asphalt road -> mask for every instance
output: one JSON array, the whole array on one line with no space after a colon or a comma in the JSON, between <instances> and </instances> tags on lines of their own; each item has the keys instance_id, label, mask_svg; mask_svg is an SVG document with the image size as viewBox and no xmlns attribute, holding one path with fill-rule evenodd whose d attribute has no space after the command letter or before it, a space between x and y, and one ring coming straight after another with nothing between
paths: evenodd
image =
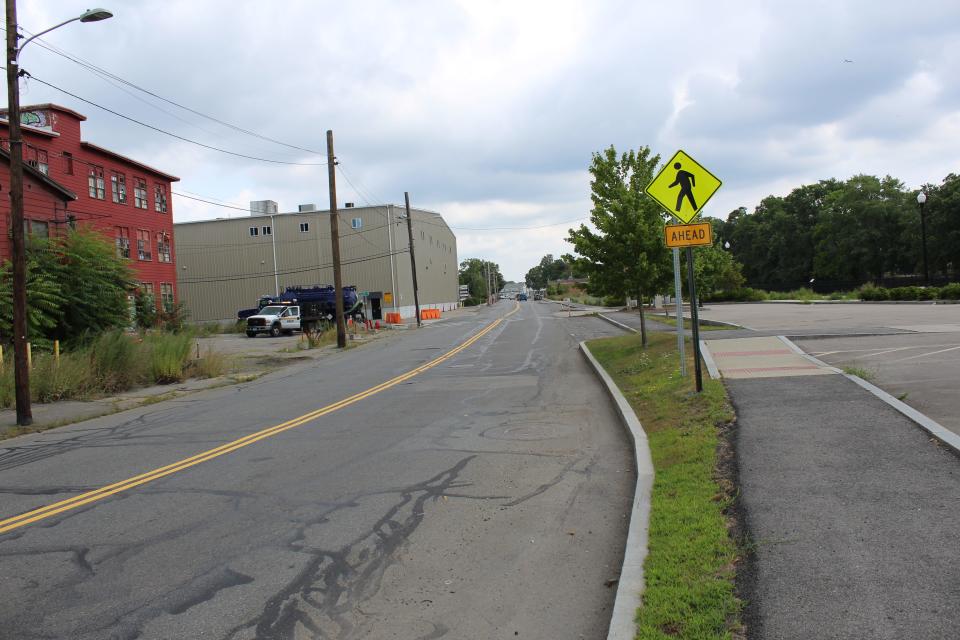
<instances>
[{"instance_id":1,"label":"asphalt road","mask_svg":"<svg viewBox=\"0 0 960 640\"><path fill-rule=\"evenodd\" d=\"M280 639L321 638L605 638L614 592L605 583L618 575L635 477L623 430L577 348L578 340L621 332L598 318L558 318L552 305L527 303L507 318L512 302L314 362L290 367L245 385L223 388L3 443L0 453L0 520L66 500L62 511L39 512L36 522L0 521L0 568L0 627L3 638L137 639L169 638ZM414 376L404 376L461 344L497 318L504 319L468 347ZM88 493L167 465L168 469L104 492ZM287 426L224 449L215 448L282 423Z\"/></svg>"}]
</instances>

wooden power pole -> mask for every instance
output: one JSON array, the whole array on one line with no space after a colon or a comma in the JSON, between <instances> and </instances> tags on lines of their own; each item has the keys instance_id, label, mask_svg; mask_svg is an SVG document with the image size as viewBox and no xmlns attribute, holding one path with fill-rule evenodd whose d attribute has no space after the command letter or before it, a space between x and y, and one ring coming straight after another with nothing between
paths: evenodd
<instances>
[{"instance_id":1,"label":"wooden power pole","mask_svg":"<svg viewBox=\"0 0 960 640\"><path fill-rule=\"evenodd\" d=\"M405 192L406 219L409 239L409 247L411 263L413 291L414 297L417 327L421 327L420 309L418 293L418 289L417 272L415 259L414 244L412 226L412 219L410 205L409 193Z\"/></svg>"},{"instance_id":2,"label":"wooden power pole","mask_svg":"<svg viewBox=\"0 0 960 640\"><path fill-rule=\"evenodd\" d=\"M327 143L328 171L330 208L330 220L335 296L335 310L337 333L337 344L339 348L346 348L346 328L344 316L343 297L339 236L335 173L336 163L334 152L332 129L326 132Z\"/></svg>"},{"instance_id":3,"label":"wooden power pole","mask_svg":"<svg viewBox=\"0 0 960 640\"><path fill-rule=\"evenodd\" d=\"M13 311L14 378L17 425L24 426L32 425L32 416L27 348L28 336L26 284L26 258L25 251L22 140L18 83L19 67L17 63L18 37L15 0L6 0L7 80L10 159L10 194L12 247Z\"/></svg>"}]
</instances>

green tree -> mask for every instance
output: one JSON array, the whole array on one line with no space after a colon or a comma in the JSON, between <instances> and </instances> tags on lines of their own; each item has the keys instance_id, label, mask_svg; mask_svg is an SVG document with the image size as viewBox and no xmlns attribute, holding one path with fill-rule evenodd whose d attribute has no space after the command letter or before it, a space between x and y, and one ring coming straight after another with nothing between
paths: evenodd
<instances>
[{"instance_id":1,"label":"green tree","mask_svg":"<svg viewBox=\"0 0 960 640\"><path fill-rule=\"evenodd\" d=\"M50 345L49 335L55 328L62 313L62 308L65 302L60 283L56 281L52 275L39 268L36 259L38 253L34 250L28 252L27 261L27 321L29 341L35 346L46 347ZM0 334L5 342L12 340L12 320L13 316L12 291L12 264L6 260L0 268Z\"/></svg>"},{"instance_id":2,"label":"green tree","mask_svg":"<svg viewBox=\"0 0 960 640\"><path fill-rule=\"evenodd\" d=\"M927 195L927 200L924 206L924 215L926 220L928 259L931 276L939 273L957 278L960 271L960 176L952 173L945 177L940 185L924 185L923 190ZM922 255L919 208L916 202L917 191L911 193L906 204L910 210L907 223L908 241L914 249L915 261L915 272L922 273Z\"/></svg>"},{"instance_id":3,"label":"green tree","mask_svg":"<svg viewBox=\"0 0 960 640\"><path fill-rule=\"evenodd\" d=\"M567 238L578 257L575 265L589 278L588 291L597 296L621 296L627 293L634 293L640 303L642 341L646 346L647 340L643 302L655 292L666 288L671 278L672 266L669 250L665 246L662 236L665 214L655 202L643 193L643 189L652 179L660 159L646 147L619 154L612 145L601 153L594 153L590 167L592 208L591 221L596 230L582 224L578 229L569 229Z\"/></svg>"},{"instance_id":4,"label":"green tree","mask_svg":"<svg viewBox=\"0 0 960 640\"><path fill-rule=\"evenodd\" d=\"M81 339L85 335L127 325L129 320L127 293L131 286L132 275L127 260L117 256L113 244L93 229L68 230L64 236L32 240L28 249L28 298L31 339L36 345L54 339L65 341ZM11 320L9 266L5 264L0 274L0 331L9 336L8 324Z\"/></svg>"},{"instance_id":5,"label":"green tree","mask_svg":"<svg viewBox=\"0 0 960 640\"><path fill-rule=\"evenodd\" d=\"M572 264L566 260L566 256L562 258L554 258L552 254L547 254L541 260L539 264L528 271L525 277L525 281L528 287L539 289L545 289L550 281L571 277L572 271Z\"/></svg>"},{"instance_id":6,"label":"green tree","mask_svg":"<svg viewBox=\"0 0 960 640\"><path fill-rule=\"evenodd\" d=\"M459 284L469 286L470 298L465 302L469 305L478 304L484 301L487 297L500 291L505 284L505 280L500 272L498 264L476 258L471 258L461 262L459 270ZM488 264L495 278L495 289L489 290L487 279L487 268Z\"/></svg>"}]
</instances>

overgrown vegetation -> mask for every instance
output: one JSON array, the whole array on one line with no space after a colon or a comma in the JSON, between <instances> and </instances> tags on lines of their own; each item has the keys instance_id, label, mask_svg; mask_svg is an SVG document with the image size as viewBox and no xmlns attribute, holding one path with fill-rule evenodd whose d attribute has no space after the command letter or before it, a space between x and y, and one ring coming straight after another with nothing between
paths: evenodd
<instances>
[{"instance_id":1,"label":"overgrown vegetation","mask_svg":"<svg viewBox=\"0 0 960 640\"><path fill-rule=\"evenodd\" d=\"M609 372L635 410L647 434L656 473L653 491L643 604L637 612L637 638L646 640L672 638L703 639L728 639L741 632L739 617L741 605L734 588L735 569L740 553L729 527L735 488L720 465L720 452L729 451L722 434L735 418L721 382L705 378L703 394L694 394L692 376L679 378L674 336L665 334L652 334L646 350L637 335L590 341L590 349ZM687 369L693 371L692 355Z\"/></svg>"},{"instance_id":2,"label":"overgrown vegetation","mask_svg":"<svg viewBox=\"0 0 960 640\"><path fill-rule=\"evenodd\" d=\"M131 287L132 274L125 259L117 257L115 248L97 232L87 229L69 230L63 237L44 239L31 238L28 244L27 259L28 321L31 342L40 347L48 346L54 338L66 343L90 334L128 325L131 321L126 294ZM12 281L10 264L6 261L0 270L0 336L9 337L12 323Z\"/></svg>"},{"instance_id":3,"label":"overgrown vegetation","mask_svg":"<svg viewBox=\"0 0 960 640\"><path fill-rule=\"evenodd\" d=\"M193 360L191 352L195 337L189 333L176 334L159 332L142 335L131 335L115 330L100 334L85 343L64 351L57 360L51 352L34 351L31 381L31 394L33 402L49 402L66 399L88 399L123 392L140 386L178 382L188 377L212 377L223 375L233 364L223 355L208 349L201 358ZM0 369L0 408L12 407L14 400L12 358L6 357Z\"/></svg>"}]
</instances>

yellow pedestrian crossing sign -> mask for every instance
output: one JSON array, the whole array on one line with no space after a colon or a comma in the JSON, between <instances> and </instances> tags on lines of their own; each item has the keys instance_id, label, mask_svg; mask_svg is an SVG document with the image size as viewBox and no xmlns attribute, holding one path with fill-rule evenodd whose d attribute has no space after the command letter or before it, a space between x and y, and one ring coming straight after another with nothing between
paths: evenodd
<instances>
[{"instance_id":1,"label":"yellow pedestrian crossing sign","mask_svg":"<svg viewBox=\"0 0 960 640\"><path fill-rule=\"evenodd\" d=\"M722 184L721 180L714 175L683 151L679 149L646 188L645 192L675 217L685 224L695 218Z\"/></svg>"}]
</instances>

